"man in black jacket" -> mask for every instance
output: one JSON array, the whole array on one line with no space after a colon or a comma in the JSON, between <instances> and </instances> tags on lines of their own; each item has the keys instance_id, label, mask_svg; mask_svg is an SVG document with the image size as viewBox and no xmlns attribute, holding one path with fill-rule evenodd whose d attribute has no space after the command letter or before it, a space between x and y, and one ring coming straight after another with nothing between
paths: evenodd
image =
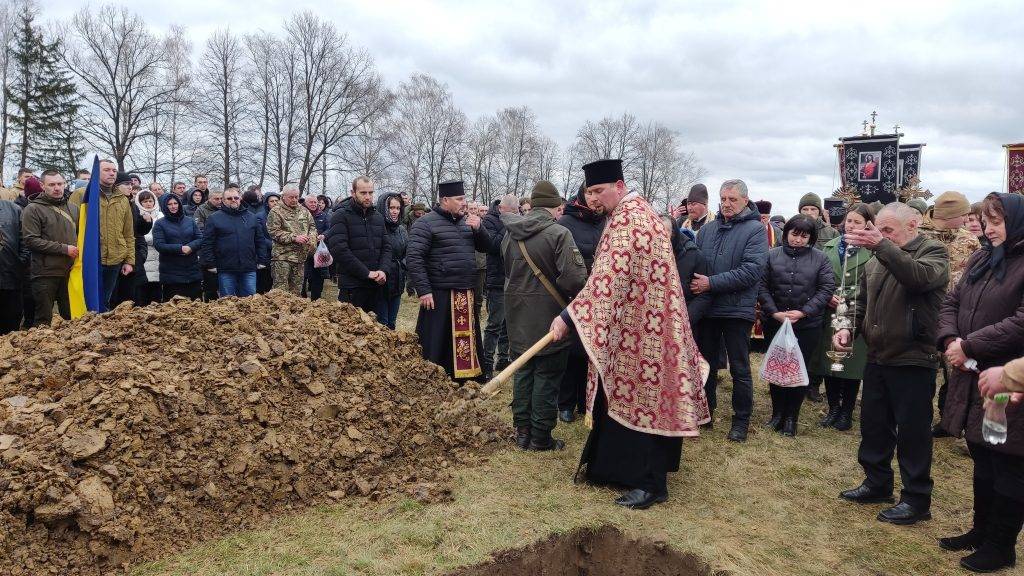
<instances>
[{"instance_id":1,"label":"man in black jacket","mask_svg":"<svg viewBox=\"0 0 1024 576\"><path fill-rule=\"evenodd\" d=\"M377 212L374 203L374 182L366 176L360 176L353 181L351 195L332 214L326 236L326 242L339 272L339 301L349 303L367 312L376 312L387 279L384 271L390 264L392 256L383 215Z\"/></svg>"},{"instance_id":2,"label":"man in black jacket","mask_svg":"<svg viewBox=\"0 0 1024 576\"><path fill-rule=\"evenodd\" d=\"M476 215L467 215L462 181L449 181L438 184L438 207L417 220L411 228L407 257L408 271L419 298L421 307L416 328L425 358L443 367L454 378L473 378L482 375L479 358L480 340L479 320L474 313L473 297L476 275L476 251L490 252L491 244L489 236Z\"/></svg>"},{"instance_id":3,"label":"man in black jacket","mask_svg":"<svg viewBox=\"0 0 1024 576\"><path fill-rule=\"evenodd\" d=\"M504 296L505 279L504 275L503 260L500 250L501 243L505 235L505 225L502 219L504 215L518 215L518 199L513 195L507 195L493 202L486 216L482 219L482 223L491 240L491 251L487 254L486 289L486 297L488 318L483 341L483 380L489 380L494 370L500 371L509 364L509 341L505 319ZM495 361L495 351L498 357Z\"/></svg>"}]
</instances>

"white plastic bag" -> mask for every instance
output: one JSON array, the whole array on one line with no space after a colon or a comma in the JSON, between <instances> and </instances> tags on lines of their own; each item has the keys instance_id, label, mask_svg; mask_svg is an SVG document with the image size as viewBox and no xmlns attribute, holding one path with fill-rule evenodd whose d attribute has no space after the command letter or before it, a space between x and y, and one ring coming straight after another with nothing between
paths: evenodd
<instances>
[{"instance_id":1,"label":"white plastic bag","mask_svg":"<svg viewBox=\"0 0 1024 576\"><path fill-rule=\"evenodd\" d=\"M800 348L791 323L788 317L771 342L760 368L760 376L762 380L778 386L788 387L808 386L809 378Z\"/></svg>"},{"instance_id":2,"label":"white plastic bag","mask_svg":"<svg viewBox=\"0 0 1024 576\"><path fill-rule=\"evenodd\" d=\"M314 254L314 268L325 268L330 266L333 262L333 258L323 239L321 240Z\"/></svg>"}]
</instances>

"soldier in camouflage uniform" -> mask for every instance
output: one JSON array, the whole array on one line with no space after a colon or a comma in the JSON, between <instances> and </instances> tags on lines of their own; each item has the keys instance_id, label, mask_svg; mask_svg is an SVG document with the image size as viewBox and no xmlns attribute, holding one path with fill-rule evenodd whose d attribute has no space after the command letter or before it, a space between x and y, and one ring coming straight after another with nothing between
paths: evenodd
<instances>
[{"instance_id":1,"label":"soldier in camouflage uniform","mask_svg":"<svg viewBox=\"0 0 1024 576\"><path fill-rule=\"evenodd\" d=\"M939 195L929 217L921 227L923 233L928 237L938 240L948 247L950 258L950 277L947 292L951 290L959 281L964 272L969 257L981 247L978 239L965 228L968 216L971 211L971 204L964 195L958 192L950 191Z\"/></svg>"},{"instance_id":2,"label":"soldier in camouflage uniform","mask_svg":"<svg viewBox=\"0 0 1024 576\"><path fill-rule=\"evenodd\" d=\"M299 201L299 188L293 184L288 184L282 190L281 203L270 211L267 218L267 230L273 241L271 264L274 288L285 290L297 295L301 293L304 264L308 256L315 250L318 235L313 216Z\"/></svg>"},{"instance_id":3,"label":"soldier in camouflage uniform","mask_svg":"<svg viewBox=\"0 0 1024 576\"><path fill-rule=\"evenodd\" d=\"M927 237L940 241L947 247L950 258L950 276L947 288L947 294L959 282L965 270L968 258L981 247L978 239L965 228L968 216L971 211L971 204L963 194L951 190L939 195L921 227L921 233ZM940 421L945 405L946 394L948 386L948 369L943 358L941 366L944 381L938 392L938 404ZM933 437L945 437L949 434L938 424L933 427Z\"/></svg>"}]
</instances>

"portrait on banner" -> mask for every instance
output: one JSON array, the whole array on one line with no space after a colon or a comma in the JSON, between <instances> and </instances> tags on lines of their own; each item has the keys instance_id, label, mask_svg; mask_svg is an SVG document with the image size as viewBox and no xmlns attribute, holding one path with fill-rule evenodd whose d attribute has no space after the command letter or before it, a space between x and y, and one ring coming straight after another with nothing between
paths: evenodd
<instances>
[{"instance_id":1,"label":"portrait on banner","mask_svg":"<svg viewBox=\"0 0 1024 576\"><path fill-rule=\"evenodd\" d=\"M875 152L860 152L858 166L858 179L860 182L873 181L879 181L880 177L879 162L879 154Z\"/></svg>"}]
</instances>

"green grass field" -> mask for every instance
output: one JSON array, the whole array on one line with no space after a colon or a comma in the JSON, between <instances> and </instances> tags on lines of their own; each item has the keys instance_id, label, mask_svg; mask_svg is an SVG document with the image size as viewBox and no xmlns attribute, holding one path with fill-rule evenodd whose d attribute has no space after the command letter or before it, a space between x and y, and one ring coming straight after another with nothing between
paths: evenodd
<instances>
[{"instance_id":1,"label":"green grass field","mask_svg":"<svg viewBox=\"0 0 1024 576\"><path fill-rule=\"evenodd\" d=\"M669 478L670 502L645 511L627 511L612 504L616 491L572 485L571 478L587 433L581 422L558 426L554 434L566 440L565 452L534 454L505 448L483 464L457 473L453 502L425 506L403 498L373 502L357 498L279 518L261 529L241 533L135 569L137 575L430 575L483 560L494 550L521 546L551 534L589 525L614 524L630 535L655 538L704 558L715 568L742 575L948 575L964 573L956 566L960 555L940 551L935 539L959 530L969 522L971 463L955 440L936 441L933 473L936 482L932 520L913 527L896 527L874 520L882 505L860 506L837 500L838 491L857 485L862 475L856 461L857 429L844 433L817 429L821 405L805 404L798 438L785 438L759 427L770 411L765 384L756 383L755 425L747 443L739 445L725 441L726 424L684 444L682 470ZM410 299L402 309L401 327L410 331L415 319L415 302ZM496 412L508 419L508 390L490 402ZM725 371L720 398L729 398L730 383Z\"/></svg>"}]
</instances>

